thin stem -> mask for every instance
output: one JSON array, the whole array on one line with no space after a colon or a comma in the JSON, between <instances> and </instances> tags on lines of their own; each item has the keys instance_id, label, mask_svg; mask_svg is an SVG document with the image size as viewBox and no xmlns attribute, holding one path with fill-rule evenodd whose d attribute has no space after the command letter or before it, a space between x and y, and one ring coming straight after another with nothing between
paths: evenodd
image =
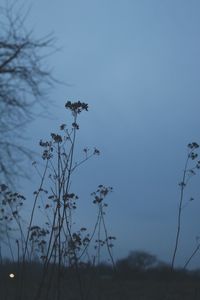
<instances>
[{"instance_id":1,"label":"thin stem","mask_svg":"<svg viewBox=\"0 0 200 300\"><path fill-rule=\"evenodd\" d=\"M28 249L28 244L31 228L35 211L37 201L41 190L46 176L46 174L48 167L48 159L47 159L43 175L41 181L40 186L36 194L33 206L31 213L30 220L28 228L28 230L25 242L25 247L23 250L22 266L20 274L20 278L19 282L18 291L16 298L16 299L21 300L22 298L23 281L25 274L25 265L26 253Z\"/></svg>"},{"instance_id":2,"label":"thin stem","mask_svg":"<svg viewBox=\"0 0 200 300\"><path fill-rule=\"evenodd\" d=\"M198 252L200 248L200 244L198 244L194 250L191 255L186 262L183 268L184 269L186 269L188 265L192 259L196 254Z\"/></svg>"},{"instance_id":3,"label":"thin stem","mask_svg":"<svg viewBox=\"0 0 200 300\"><path fill-rule=\"evenodd\" d=\"M106 238L106 244L109 255L113 266L113 268L116 272L116 267L114 259L112 254L111 251L108 241L108 234L105 222L104 213L102 207L102 203L101 205L101 217L103 224L105 234Z\"/></svg>"},{"instance_id":4,"label":"thin stem","mask_svg":"<svg viewBox=\"0 0 200 300\"><path fill-rule=\"evenodd\" d=\"M185 168L184 168L182 180L180 184L181 188L179 204L178 211L177 229L175 243L175 245L172 258L171 266L171 270L174 270L174 266L177 252L178 248L178 247L180 236L181 225L182 209L184 195L184 191L186 184L186 178L187 168L190 156L190 154L188 154L187 159L185 164Z\"/></svg>"}]
</instances>

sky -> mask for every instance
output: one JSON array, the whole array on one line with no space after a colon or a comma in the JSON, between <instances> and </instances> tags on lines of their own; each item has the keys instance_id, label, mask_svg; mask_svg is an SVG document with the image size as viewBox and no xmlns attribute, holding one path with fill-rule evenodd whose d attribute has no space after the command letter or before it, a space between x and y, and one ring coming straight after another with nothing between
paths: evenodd
<instances>
[{"instance_id":1,"label":"sky","mask_svg":"<svg viewBox=\"0 0 200 300\"><path fill-rule=\"evenodd\" d=\"M113 193L108 197L109 207L107 221L110 232L117 237L114 252L116 259L125 256L132 250L145 250L156 255L164 261L170 261L174 247L177 224L177 216L180 191L179 183L182 175L189 142L200 142L200 120L199 116L200 106L200 2L195 0L60 0L55 1L41 0L27 0L26 5L31 7L26 23L28 28L33 28L36 38L52 33L56 37L55 44L59 50L46 58L46 63L52 70L54 76L67 85L56 85L49 95L53 105L49 105L48 111L49 117L39 118L25 129L30 138L27 144L36 149L40 139L47 136L69 117L64 107L67 100L74 101L80 100L89 103L89 111L80 117L79 147L97 147L101 152L100 157L93 159L80 168L74 179L74 187L84 200L80 204L79 223L93 222L94 211L91 207L90 193L94 191L99 183L113 187ZM200 225L199 221L200 201L199 177L198 175L189 182L184 202L194 195L195 200L187 205L183 212L183 225L181 234L180 249L177 255L177 265L183 265L196 245L196 236L200 235ZM26 183L25 193L34 190L37 180ZM191 267L200 267L200 252L191 263Z\"/></svg>"}]
</instances>

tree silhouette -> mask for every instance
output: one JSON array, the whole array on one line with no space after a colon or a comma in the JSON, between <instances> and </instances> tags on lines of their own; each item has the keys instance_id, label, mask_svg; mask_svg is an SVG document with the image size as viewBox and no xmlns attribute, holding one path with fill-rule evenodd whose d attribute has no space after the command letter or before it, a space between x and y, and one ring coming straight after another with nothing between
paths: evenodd
<instances>
[{"instance_id":1,"label":"tree silhouette","mask_svg":"<svg viewBox=\"0 0 200 300\"><path fill-rule=\"evenodd\" d=\"M21 12L22 8L17 9L16 3L0 7L0 96L0 133L1 137L0 142L0 179L12 184L17 176L24 175L24 171L20 171L20 163L26 157L31 157L31 151L20 144L21 137L22 139L24 126L34 118L33 107L36 104L43 105L42 97L44 94L47 86L51 85L54 81L49 70L44 67L44 50L53 45L53 41L52 36L47 36L40 39L34 39L32 31L27 31L25 25L27 14Z\"/></svg>"},{"instance_id":2,"label":"tree silhouette","mask_svg":"<svg viewBox=\"0 0 200 300\"><path fill-rule=\"evenodd\" d=\"M120 270L129 271L133 270L136 271L144 271L151 267L152 267L158 263L156 256L144 251L134 250L136 251L131 251L127 257L122 259L118 261L117 265Z\"/></svg>"}]
</instances>

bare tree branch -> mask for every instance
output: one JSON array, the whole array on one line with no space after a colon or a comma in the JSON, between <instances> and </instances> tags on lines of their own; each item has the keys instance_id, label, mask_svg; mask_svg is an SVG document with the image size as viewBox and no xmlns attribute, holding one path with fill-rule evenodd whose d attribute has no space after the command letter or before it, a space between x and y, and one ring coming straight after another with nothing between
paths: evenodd
<instances>
[{"instance_id":1,"label":"bare tree branch","mask_svg":"<svg viewBox=\"0 0 200 300\"><path fill-rule=\"evenodd\" d=\"M20 168L21 162L25 157L28 158L32 157L32 153L22 145L21 146L19 140L22 136L21 127L34 119L33 106L37 104L41 106L45 105L43 98L47 87L51 86L55 81L52 76L50 71L44 65L45 52L53 47L54 40L51 34L47 36L39 39L35 39L31 30L27 32L25 24L27 13L21 14L21 11L17 10L15 1L4 7L0 7L0 95L0 181L5 180L10 183L14 183L14 177L24 175Z\"/></svg>"}]
</instances>

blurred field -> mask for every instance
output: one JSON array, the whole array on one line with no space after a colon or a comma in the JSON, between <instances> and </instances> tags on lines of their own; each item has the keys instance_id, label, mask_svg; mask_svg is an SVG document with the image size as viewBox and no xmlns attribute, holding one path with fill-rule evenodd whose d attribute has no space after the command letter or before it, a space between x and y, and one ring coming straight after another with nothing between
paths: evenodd
<instances>
[{"instance_id":1,"label":"blurred field","mask_svg":"<svg viewBox=\"0 0 200 300\"><path fill-rule=\"evenodd\" d=\"M185 273L181 270L177 271L171 276L168 270L160 270L156 269L145 272L121 272L113 273L109 267L101 269L97 267L85 270L80 273L83 292L84 300L180 300L200 300L200 275L189 272ZM17 265L9 264L1 265L0 280L1 300L15 300L19 291L19 275L17 271ZM63 271L59 278L60 282L61 300L81 300L80 293L80 287L78 283L76 271L67 269ZM28 264L26 268L23 280L23 287L22 300L33 300L40 282L42 272L41 265L37 264ZM52 269L48 275L42 290L42 295L41 300L56 300L57 278L56 270ZM12 271L15 275L15 278L11 279L8 274Z\"/></svg>"}]
</instances>

